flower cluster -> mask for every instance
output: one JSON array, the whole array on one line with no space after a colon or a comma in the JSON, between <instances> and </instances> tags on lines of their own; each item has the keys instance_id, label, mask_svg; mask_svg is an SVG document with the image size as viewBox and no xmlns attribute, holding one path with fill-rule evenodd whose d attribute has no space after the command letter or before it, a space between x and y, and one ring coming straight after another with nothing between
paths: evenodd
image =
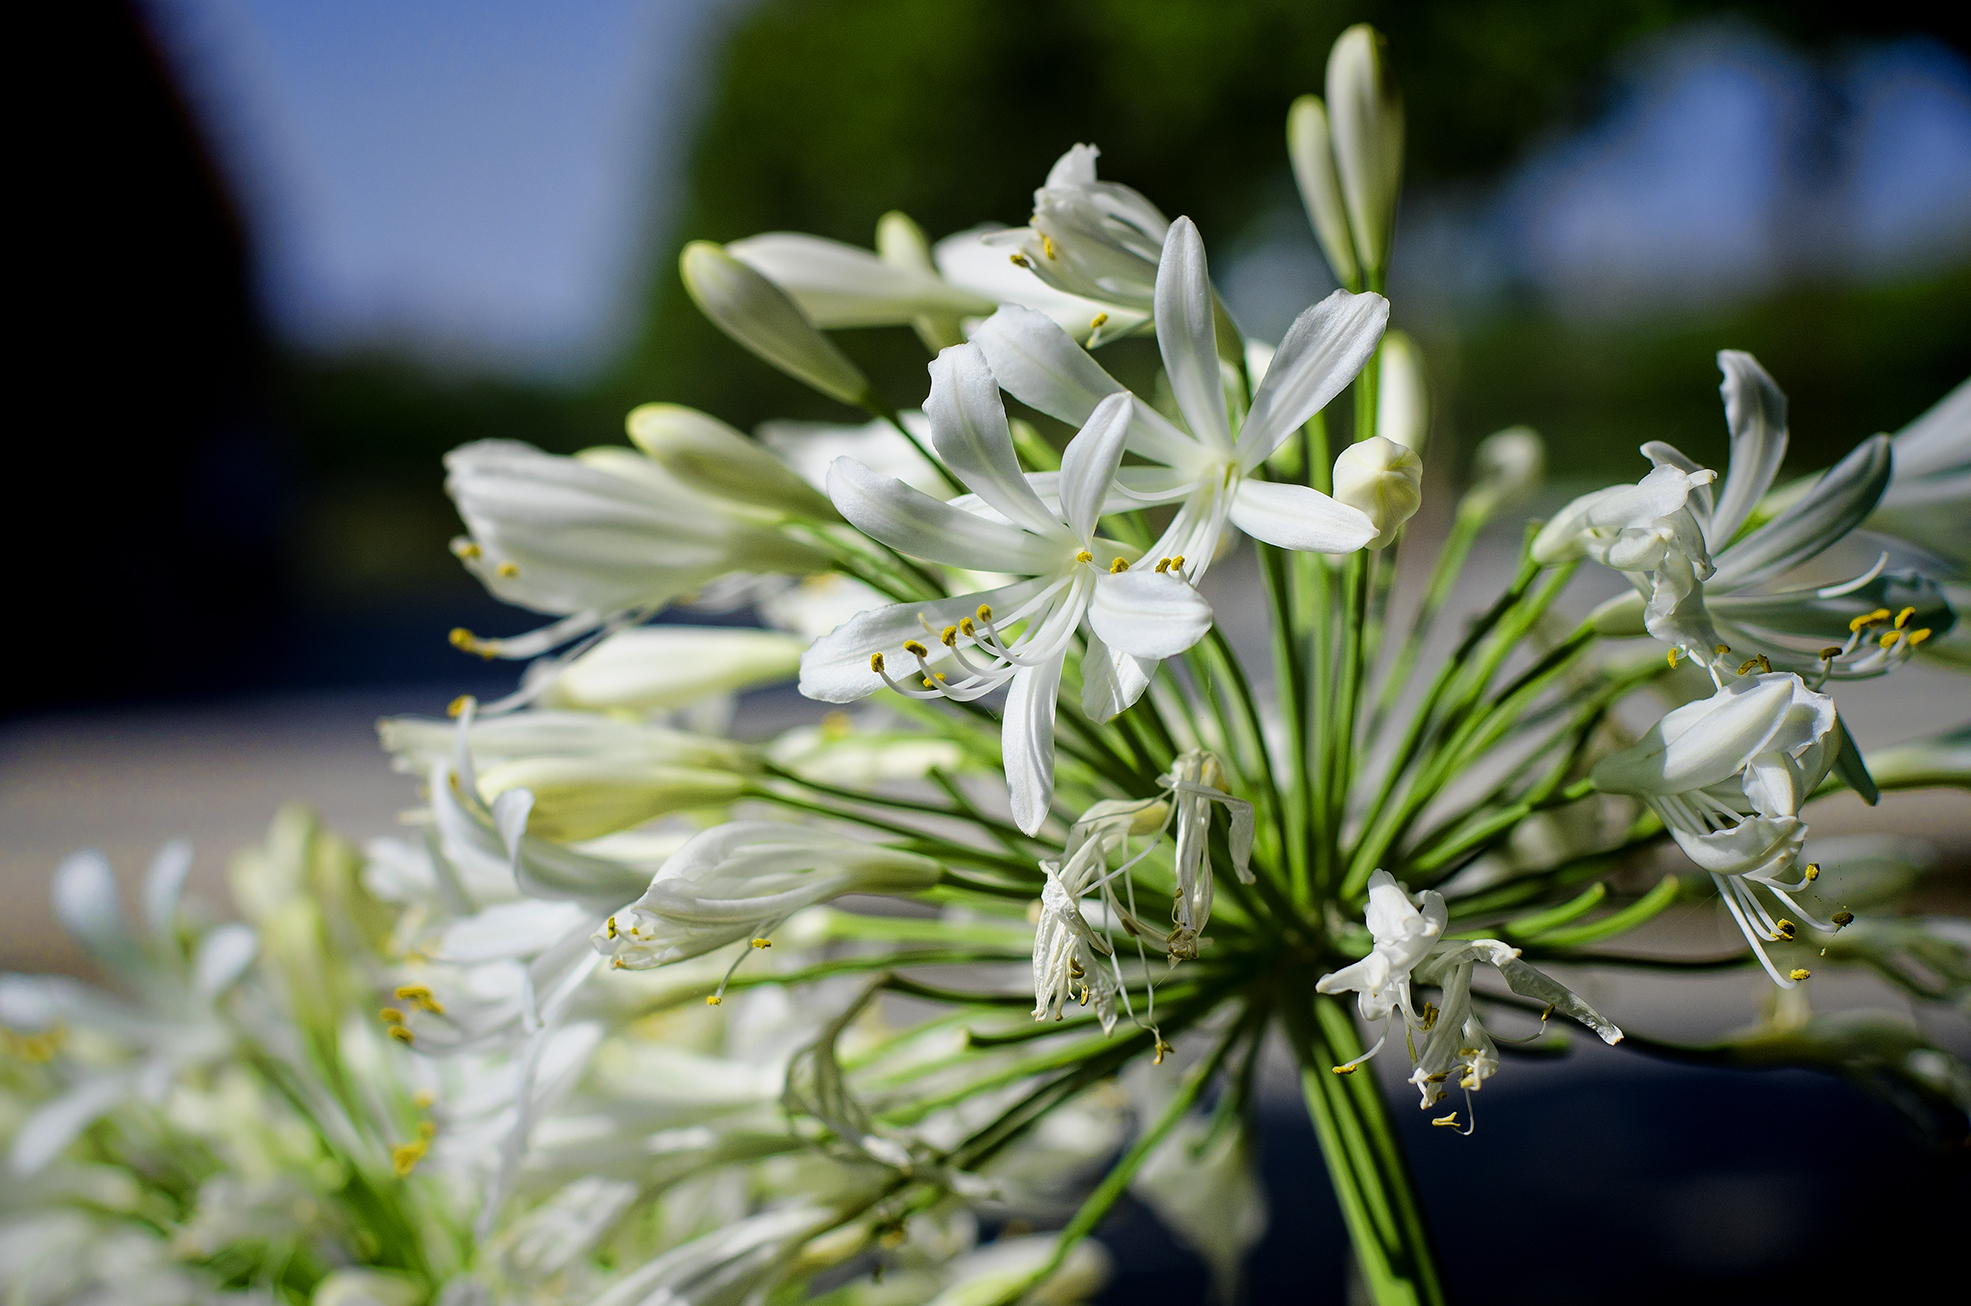
<instances>
[{"instance_id":1,"label":"flower cluster","mask_svg":"<svg viewBox=\"0 0 1971 1306\"><path fill-rule=\"evenodd\" d=\"M1817 796L1971 781L1961 733L1863 757L1835 696L1947 645L1971 436L1962 390L1898 438L1873 437L1819 478L1774 489L1786 449L1785 396L1749 354L1720 355L1731 453L1724 476L1654 441L1642 481L1589 493L1528 528L1518 569L1488 602L1467 563L1480 532L1539 489L1540 439L1517 427L1483 441L1441 541L1411 526L1423 500L1429 371L1385 297L1402 160L1402 105L1378 34L1357 26L1334 46L1324 91L1290 107L1286 153L1340 289L1305 308L1277 343L1247 336L1215 291L1199 225L1097 171L1098 150L1077 144L1047 174L1027 226L928 238L905 214L882 215L872 250L791 232L686 247L679 272L705 316L757 358L861 414L838 425L771 422L752 435L670 403L631 412L628 444L563 458L504 441L454 451L446 482L468 530L453 550L495 595L554 620L527 636L453 641L481 656L533 659L510 696L380 726L394 764L423 784L411 841L354 853L290 814L235 878L242 925L209 926L176 905L186 857L169 852L151 878L146 938L122 925L107 869L85 857L57 877L61 914L130 992L7 976L0 1015L34 1069L14 1077L13 1172L38 1176L34 1212L0 1228L0 1262L48 1300L170 1263L210 1296L239 1288L333 1301L700 1303L801 1300L819 1283L840 1303L1074 1302L1100 1287L1106 1261L1084 1238L1132 1190L1230 1282L1266 1220L1252 1161L1261 1050L1281 1036L1293 1051L1365 1282L1380 1301L1441 1301L1443 1283L1367 1062L1400 1042L1425 1109L1468 1134L1472 1099L1515 1047L1495 1030L1560 1012L1615 1046L1624 1032L1553 975L1677 962L1602 945L1712 892L1748 944L1718 964L1765 967L1795 1016L1706 1055L1842 1068L1926 1104L1938 1128L1965 1134L1971 1076L1915 1029L1802 1018L1809 954L1864 965L1920 1000L1964 1004L1971 962L1960 922L1871 916L1864 850L1810 852ZM907 326L929 355L920 393L883 395L827 333ZM1267 604L1271 666L1251 667L1214 608L1249 591ZM1553 619L1570 579L1591 559L1630 587L1570 629ZM72 1198L157 1139L175 1169L114 1201ZM741 696L795 677L815 713L771 738ZM1153 336L1161 372L1140 394L1097 356L1124 336ZM1894 531L1912 538L1832 582L1809 569ZM1393 603L1398 556L1436 549L1421 595ZM750 610L753 627L675 625L667 608ZM1638 661L1612 641L1647 636L1664 645Z\"/></svg>"}]
</instances>

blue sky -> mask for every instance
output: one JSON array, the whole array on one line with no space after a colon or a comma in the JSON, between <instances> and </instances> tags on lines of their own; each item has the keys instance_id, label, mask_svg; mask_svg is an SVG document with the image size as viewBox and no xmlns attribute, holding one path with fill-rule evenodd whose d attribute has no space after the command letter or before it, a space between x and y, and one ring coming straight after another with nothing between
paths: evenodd
<instances>
[{"instance_id":1,"label":"blue sky","mask_svg":"<svg viewBox=\"0 0 1971 1306\"><path fill-rule=\"evenodd\" d=\"M330 6L259 0L147 0L157 27L254 219L265 299L277 327L293 342L327 352L385 346L457 368L573 379L605 363L629 336L675 184L675 161L720 19L744 0L342 0ZM1562 312L1615 316L1756 294L1787 278L1901 276L1971 256L1971 69L1957 54L1924 39L1860 47L1814 62L1754 28L1706 23L1660 34L1622 55L1604 116L1572 135L1537 140L1507 177L1481 191L1407 196L1394 289L1448 307L1514 288L1544 295ZM1283 324L1327 278L1301 218L1264 215L1219 264L1229 299L1255 330Z\"/></svg>"}]
</instances>

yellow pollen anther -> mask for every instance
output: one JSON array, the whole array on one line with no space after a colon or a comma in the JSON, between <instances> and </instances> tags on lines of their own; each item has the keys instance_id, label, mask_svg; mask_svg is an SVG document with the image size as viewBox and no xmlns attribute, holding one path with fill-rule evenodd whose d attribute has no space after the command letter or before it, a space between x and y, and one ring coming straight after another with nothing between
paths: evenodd
<instances>
[{"instance_id":1,"label":"yellow pollen anther","mask_svg":"<svg viewBox=\"0 0 1971 1306\"><path fill-rule=\"evenodd\" d=\"M981 604L976 610L976 616L979 621L984 622L989 622L992 618L992 611L989 605Z\"/></svg>"},{"instance_id":2,"label":"yellow pollen anther","mask_svg":"<svg viewBox=\"0 0 1971 1306\"><path fill-rule=\"evenodd\" d=\"M462 715L467 706L471 701L470 697L462 695L449 702L446 711L449 718L456 719Z\"/></svg>"},{"instance_id":3,"label":"yellow pollen anther","mask_svg":"<svg viewBox=\"0 0 1971 1306\"><path fill-rule=\"evenodd\" d=\"M717 994L707 996L706 1002L708 1006L717 1006L722 1004L722 998Z\"/></svg>"},{"instance_id":4,"label":"yellow pollen anther","mask_svg":"<svg viewBox=\"0 0 1971 1306\"><path fill-rule=\"evenodd\" d=\"M1788 919L1780 918L1775 924L1775 930L1781 939L1791 941L1796 937L1797 926Z\"/></svg>"},{"instance_id":5,"label":"yellow pollen anther","mask_svg":"<svg viewBox=\"0 0 1971 1306\"><path fill-rule=\"evenodd\" d=\"M1714 655L1720 657L1727 655L1731 652L1729 645L1721 643L1714 648Z\"/></svg>"},{"instance_id":6,"label":"yellow pollen anther","mask_svg":"<svg viewBox=\"0 0 1971 1306\"><path fill-rule=\"evenodd\" d=\"M1802 981L1810 978L1811 973L1808 969L1802 968L1796 968L1789 973L1789 979L1796 981Z\"/></svg>"},{"instance_id":7,"label":"yellow pollen anther","mask_svg":"<svg viewBox=\"0 0 1971 1306\"><path fill-rule=\"evenodd\" d=\"M1887 609L1878 609L1870 613L1852 619L1849 626L1851 632L1858 632L1868 626L1880 623L1889 620L1891 615Z\"/></svg>"},{"instance_id":8,"label":"yellow pollen anther","mask_svg":"<svg viewBox=\"0 0 1971 1306\"><path fill-rule=\"evenodd\" d=\"M1155 567L1155 572L1159 574L1163 574L1167 572L1170 566L1170 559L1166 557L1160 560Z\"/></svg>"},{"instance_id":9,"label":"yellow pollen anther","mask_svg":"<svg viewBox=\"0 0 1971 1306\"><path fill-rule=\"evenodd\" d=\"M413 1045L415 1041L415 1035L410 1029L402 1025L389 1025L386 1031L388 1036L407 1045Z\"/></svg>"},{"instance_id":10,"label":"yellow pollen anther","mask_svg":"<svg viewBox=\"0 0 1971 1306\"><path fill-rule=\"evenodd\" d=\"M970 618L966 618L961 621L958 628L962 634L968 637L974 636L976 628Z\"/></svg>"},{"instance_id":11,"label":"yellow pollen anther","mask_svg":"<svg viewBox=\"0 0 1971 1306\"><path fill-rule=\"evenodd\" d=\"M395 1008L387 1007L379 1010L379 1018L388 1025L401 1025L405 1019L404 1012Z\"/></svg>"},{"instance_id":12,"label":"yellow pollen anther","mask_svg":"<svg viewBox=\"0 0 1971 1306\"><path fill-rule=\"evenodd\" d=\"M941 634L941 643L948 647L954 647L960 630L956 625L946 625Z\"/></svg>"},{"instance_id":13,"label":"yellow pollen anther","mask_svg":"<svg viewBox=\"0 0 1971 1306\"><path fill-rule=\"evenodd\" d=\"M1044 255L1051 261L1058 259L1058 247L1051 237L1044 233L1040 233L1041 241Z\"/></svg>"},{"instance_id":14,"label":"yellow pollen anther","mask_svg":"<svg viewBox=\"0 0 1971 1306\"><path fill-rule=\"evenodd\" d=\"M1167 1053L1174 1052L1174 1048L1162 1039L1159 1034L1156 1041L1154 1064L1160 1065Z\"/></svg>"},{"instance_id":15,"label":"yellow pollen anther","mask_svg":"<svg viewBox=\"0 0 1971 1306\"><path fill-rule=\"evenodd\" d=\"M1773 669L1772 663L1767 655L1759 654L1756 659L1762 671L1768 674L1772 673Z\"/></svg>"},{"instance_id":16,"label":"yellow pollen anther","mask_svg":"<svg viewBox=\"0 0 1971 1306\"><path fill-rule=\"evenodd\" d=\"M1757 657L1747 660L1739 665L1737 669L1737 674L1743 675L1759 664Z\"/></svg>"},{"instance_id":17,"label":"yellow pollen anther","mask_svg":"<svg viewBox=\"0 0 1971 1306\"><path fill-rule=\"evenodd\" d=\"M614 939L619 936L615 918L613 915L606 920L606 936L610 939Z\"/></svg>"},{"instance_id":18,"label":"yellow pollen anther","mask_svg":"<svg viewBox=\"0 0 1971 1306\"><path fill-rule=\"evenodd\" d=\"M1120 557L1113 558L1109 570L1110 574L1119 574L1128 570L1128 564L1126 560Z\"/></svg>"},{"instance_id":19,"label":"yellow pollen anther","mask_svg":"<svg viewBox=\"0 0 1971 1306\"><path fill-rule=\"evenodd\" d=\"M759 937L751 940L751 946L756 949L763 949L772 947L770 940L763 937Z\"/></svg>"},{"instance_id":20,"label":"yellow pollen anther","mask_svg":"<svg viewBox=\"0 0 1971 1306\"><path fill-rule=\"evenodd\" d=\"M1340 1075L1352 1074L1358 1067L1354 1064L1348 1064L1346 1065L1337 1065L1330 1067L1333 1074Z\"/></svg>"},{"instance_id":21,"label":"yellow pollen anther","mask_svg":"<svg viewBox=\"0 0 1971 1306\"><path fill-rule=\"evenodd\" d=\"M1819 863L1811 863L1806 866L1804 873L1804 878L1809 882L1816 880L1821 873L1821 869Z\"/></svg>"},{"instance_id":22,"label":"yellow pollen anther","mask_svg":"<svg viewBox=\"0 0 1971 1306\"><path fill-rule=\"evenodd\" d=\"M1432 1126L1458 1128L1457 1114L1455 1111L1442 1117L1434 1118L1431 1122Z\"/></svg>"},{"instance_id":23,"label":"yellow pollen anther","mask_svg":"<svg viewBox=\"0 0 1971 1306\"><path fill-rule=\"evenodd\" d=\"M1908 642L1911 648L1930 638L1933 633L1931 629L1926 627L1910 632L1908 636Z\"/></svg>"},{"instance_id":24,"label":"yellow pollen anther","mask_svg":"<svg viewBox=\"0 0 1971 1306\"><path fill-rule=\"evenodd\" d=\"M444 1014L444 1008L427 986L411 984L397 987L393 993L398 999L412 1002L422 1010L435 1014Z\"/></svg>"},{"instance_id":25,"label":"yellow pollen anther","mask_svg":"<svg viewBox=\"0 0 1971 1306\"><path fill-rule=\"evenodd\" d=\"M1667 652L1667 663L1673 670L1678 662L1679 654L1680 650L1674 647Z\"/></svg>"},{"instance_id":26,"label":"yellow pollen anther","mask_svg":"<svg viewBox=\"0 0 1971 1306\"><path fill-rule=\"evenodd\" d=\"M928 649L919 642L912 640L905 643L903 647L905 652L917 658L922 659L928 656Z\"/></svg>"},{"instance_id":27,"label":"yellow pollen anther","mask_svg":"<svg viewBox=\"0 0 1971 1306\"><path fill-rule=\"evenodd\" d=\"M1830 661L1841 655L1842 651L1840 646L1828 646L1820 650L1820 659Z\"/></svg>"},{"instance_id":28,"label":"yellow pollen anther","mask_svg":"<svg viewBox=\"0 0 1971 1306\"><path fill-rule=\"evenodd\" d=\"M1185 556L1180 554L1173 557L1170 564L1173 571L1179 570L1183 567L1185 560Z\"/></svg>"},{"instance_id":29,"label":"yellow pollen anther","mask_svg":"<svg viewBox=\"0 0 1971 1306\"><path fill-rule=\"evenodd\" d=\"M1915 607L1906 607L1895 615L1893 624L1896 629L1902 629L1916 612Z\"/></svg>"},{"instance_id":30,"label":"yellow pollen anther","mask_svg":"<svg viewBox=\"0 0 1971 1306\"><path fill-rule=\"evenodd\" d=\"M464 541L454 547L455 554L462 559L476 559L482 555L482 549L476 542Z\"/></svg>"},{"instance_id":31,"label":"yellow pollen anther","mask_svg":"<svg viewBox=\"0 0 1971 1306\"><path fill-rule=\"evenodd\" d=\"M1080 563L1093 563L1093 554L1086 550L1082 550L1077 552L1075 560Z\"/></svg>"},{"instance_id":32,"label":"yellow pollen anther","mask_svg":"<svg viewBox=\"0 0 1971 1306\"><path fill-rule=\"evenodd\" d=\"M448 637L449 641L453 646L470 651L476 644L476 638L468 628L458 627L450 631Z\"/></svg>"},{"instance_id":33,"label":"yellow pollen anther","mask_svg":"<svg viewBox=\"0 0 1971 1306\"><path fill-rule=\"evenodd\" d=\"M412 1099L415 1106L421 1109L429 1109L437 1100L437 1094L433 1089L423 1088L415 1092Z\"/></svg>"},{"instance_id":34,"label":"yellow pollen anther","mask_svg":"<svg viewBox=\"0 0 1971 1306\"><path fill-rule=\"evenodd\" d=\"M509 561L500 563L496 568L496 574L503 578L513 578L518 576L519 572L518 566Z\"/></svg>"},{"instance_id":35,"label":"yellow pollen anther","mask_svg":"<svg viewBox=\"0 0 1971 1306\"><path fill-rule=\"evenodd\" d=\"M428 1139L401 1145L392 1148L393 1169L397 1177L402 1178L409 1176L428 1150Z\"/></svg>"},{"instance_id":36,"label":"yellow pollen anther","mask_svg":"<svg viewBox=\"0 0 1971 1306\"><path fill-rule=\"evenodd\" d=\"M611 957L611 969L621 969L626 968L626 963L621 956Z\"/></svg>"},{"instance_id":37,"label":"yellow pollen anther","mask_svg":"<svg viewBox=\"0 0 1971 1306\"><path fill-rule=\"evenodd\" d=\"M1881 636L1879 642L1881 647L1885 649L1892 647L1903 638L1902 632L1892 629Z\"/></svg>"},{"instance_id":38,"label":"yellow pollen anther","mask_svg":"<svg viewBox=\"0 0 1971 1306\"><path fill-rule=\"evenodd\" d=\"M1024 255L1019 253L1015 253L1010 256L1009 261L1015 265L1024 268L1031 268L1031 265Z\"/></svg>"},{"instance_id":39,"label":"yellow pollen anther","mask_svg":"<svg viewBox=\"0 0 1971 1306\"><path fill-rule=\"evenodd\" d=\"M1091 319L1090 325L1091 329L1099 330L1108 320L1109 316L1106 312L1100 312Z\"/></svg>"},{"instance_id":40,"label":"yellow pollen anther","mask_svg":"<svg viewBox=\"0 0 1971 1306\"><path fill-rule=\"evenodd\" d=\"M872 672L879 674L883 673L884 669L884 658L881 652L876 652L871 654L870 661L870 665Z\"/></svg>"},{"instance_id":41,"label":"yellow pollen anther","mask_svg":"<svg viewBox=\"0 0 1971 1306\"><path fill-rule=\"evenodd\" d=\"M922 687L926 689L931 689L936 687L931 677L925 676L920 678Z\"/></svg>"},{"instance_id":42,"label":"yellow pollen anther","mask_svg":"<svg viewBox=\"0 0 1971 1306\"><path fill-rule=\"evenodd\" d=\"M1833 913L1829 920L1838 928L1843 928L1852 923L1856 917L1852 912L1844 909Z\"/></svg>"}]
</instances>

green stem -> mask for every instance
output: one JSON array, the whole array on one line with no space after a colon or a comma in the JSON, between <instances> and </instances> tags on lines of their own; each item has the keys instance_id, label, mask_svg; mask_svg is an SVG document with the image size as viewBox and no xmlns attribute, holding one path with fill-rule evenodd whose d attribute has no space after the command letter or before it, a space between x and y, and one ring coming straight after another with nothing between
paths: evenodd
<instances>
[{"instance_id":1,"label":"green stem","mask_svg":"<svg viewBox=\"0 0 1971 1306\"><path fill-rule=\"evenodd\" d=\"M1331 1068L1360 1056L1361 1046L1351 1017L1340 999L1314 996L1311 1012L1293 1003L1286 1009L1288 1033L1301 1062L1303 1092L1365 1285L1376 1306L1440 1306L1448 1300L1411 1172L1395 1135L1384 1099L1372 1073L1335 1074Z\"/></svg>"}]
</instances>

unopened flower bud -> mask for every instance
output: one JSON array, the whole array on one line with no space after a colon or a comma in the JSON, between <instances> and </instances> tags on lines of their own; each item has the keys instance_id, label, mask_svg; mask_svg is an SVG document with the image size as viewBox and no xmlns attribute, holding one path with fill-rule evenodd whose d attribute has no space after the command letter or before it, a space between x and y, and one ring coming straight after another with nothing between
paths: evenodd
<instances>
[{"instance_id":1,"label":"unopened flower bud","mask_svg":"<svg viewBox=\"0 0 1971 1306\"><path fill-rule=\"evenodd\" d=\"M682 405L655 403L638 406L629 414L626 424L630 441L683 484L724 499L798 517L835 520L837 515L828 500L756 441L711 416Z\"/></svg>"},{"instance_id":2,"label":"unopened flower bud","mask_svg":"<svg viewBox=\"0 0 1971 1306\"><path fill-rule=\"evenodd\" d=\"M1290 108L1287 124L1288 151L1292 168L1309 220L1337 281L1345 287L1359 287L1360 270L1349 226L1347 211L1336 169L1327 110L1320 98L1310 94L1299 97Z\"/></svg>"},{"instance_id":3,"label":"unopened flower bud","mask_svg":"<svg viewBox=\"0 0 1971 1306\"><path fill-rule=\"evenodd\" d=\"M1403 141L1403 111L1400 94L1387 64L1387 40L1369 24L1358 24L1345 31L1332 48L1326 74L1327 110L1331 118L1333 151L1356 254L1368 272L1380 272L1387 264L1402 167Z\"/></svg>"},{"instance_id":4,"label":"unopened flower bud","mask_svg":"<svg viewBox=\"0 0 1971 1306\"><path fill-rule=\"evenodd\" d=\"M621 630L560 669L539 700L544 705L600 711L614 709L649 711L683 707L715 694L729 693L792 678L808 641L782 632L742 628L658 625Z\"/></svg>"},{"instance_id":5,"label":"unopened flower bud","mask_svg":"<svg viewBox=\"0 0 1971 1306\"><path fill-rule=\"evenodd\" d=\"M1384 334L1379 355L1376 433L1420 454L1429 434L1429 409L1422 357L1412 338L1399 330Z\"/></svg>"},{"instance_id":6,"label":"unopened flower bud","mask_svg":"<svg viewBox=\"0 0 1971 1306\"><path fill-rule=\"evenodd\" d=\"M894 210L881 215L876 230L876 252L883 264L935 278L939 276L928 239L920 226L906 214ZM928 350L934 353L965 341L960 316L955 313L917 315L911 319L911 326Z\"/></svg>"},{"instance_id":7,"label":"unopened flower bud","mask_svg":"<svg viewBox=\"0 0 1971 1306\"><path fill-rule=\"evenodd\" d=\"M1379 532L1365 547L1376 551L1387 546L1421 504L1422 461L1415 452L1380 435L1351 445L1336 460L1334 471L1334 499L1366 514Z\"/></svg>"},{"instance_id":8,"label":"unopened flower bud","mask_svg":"<svg viewBox=\"0 0 1971 1306\"><path fill-rule=\"evenodd\" d=\"M508 790L525 789L535 796L527 827L530 834L559 844L584 840L626 829L674 812L728 805L739 798L745 782L733 773L700 768L667 766L629 758L537 757L501 764L487 769L479 776L481 795L487 803Z\"/></svg>"},{"instance_id":9,"label":"unopened flower bud","mask_svg":"<svg viewBox=\"0 0 1971 1306\"><path fill-rule=\"evenodd\" d=\"M857 367L827 339L783 290L762 274L710 241L694 241L687 245L680 258L680 273L689 293L702 312L737 342L778 369L845 403L858 406L870 395L870 383Z\"/></svg>"}]
</instances>

